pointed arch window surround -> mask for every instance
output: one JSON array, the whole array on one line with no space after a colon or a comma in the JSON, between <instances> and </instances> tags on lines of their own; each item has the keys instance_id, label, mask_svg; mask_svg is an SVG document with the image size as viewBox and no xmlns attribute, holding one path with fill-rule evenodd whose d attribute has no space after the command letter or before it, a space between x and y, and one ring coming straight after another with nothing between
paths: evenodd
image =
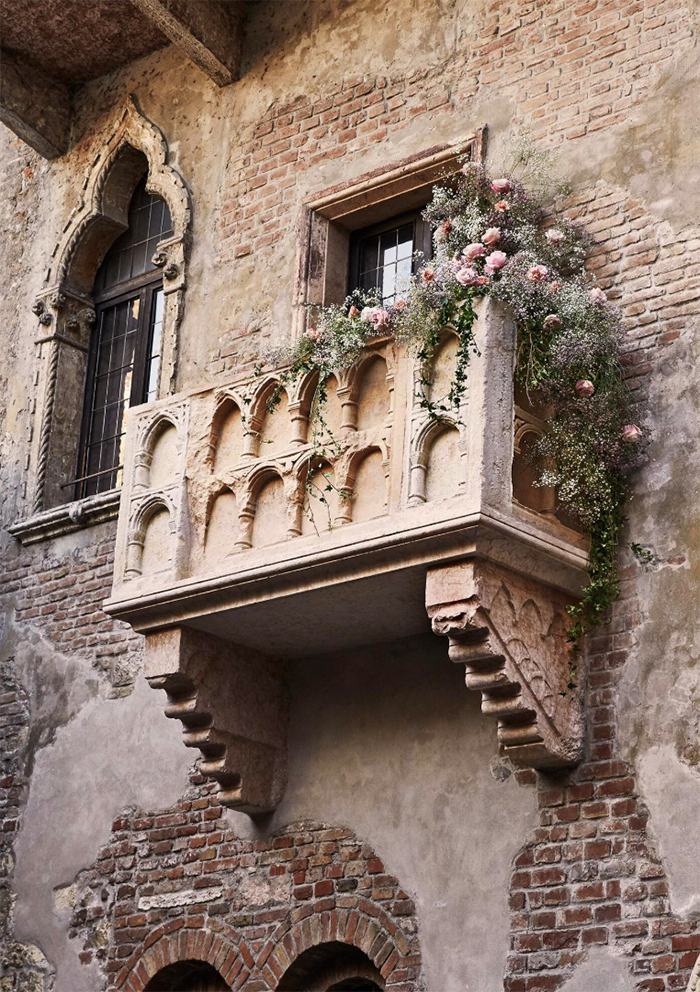
<instances>
[{"instance_id":1,"label":"pointed arch window surround","mask_svg":"<svg viewBox=\"0 0 700 992\"><path fill-rule=\"evenodd\" d=\"M164 304L163 276L152 260L158 244L173 233L169 208L162 199L147 192L145 174L137 186L130 203L128 228L109 249L97 273L94 292L96 321L91 335L80 447L74 499L110 490L120 485L125 427L123 414L127 408L156 398L160 366Z\"/></svg>"}]
</instances>

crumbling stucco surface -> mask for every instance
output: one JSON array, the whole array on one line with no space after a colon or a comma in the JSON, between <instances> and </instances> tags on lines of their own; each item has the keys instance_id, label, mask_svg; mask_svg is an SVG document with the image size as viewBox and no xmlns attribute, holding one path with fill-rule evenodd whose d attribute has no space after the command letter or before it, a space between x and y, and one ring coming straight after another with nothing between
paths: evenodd
<instances>
[{"instance_id":1,"label":"crumbling stucco surface","mask_svg":"<svg viewBox=\"0 0 700 992\"><path fill-rule=\"evenodd\" d=\"M217 240L223 199L236 177L244 136L272 104L323 93L329 82L347 75L402 75L419 66L428 73L454 57L450 80L468 63L483 0L420 0L402 5L401 32L396 31L396 5L357 0L352 3L263 3L253 7L241 81L221 91L173 47L154 54L77 92L76 146L62 158L47 164L0 127L2 298L0 302L0 388L6 400L0 412L1 505L3 526L16 520L23 492L32 403L35 323L29 311L55 245L80 195L80 183L129 93L167 136L170 161L188 181L194 201L193 242L178 377L181 390L206 381L222 353L246 340L281 340L290 328L297 230L264 253L224 258ZM296 663L289 748L290 782L284 802L268 826L227 814L243 836L302 817L350 826L371 843L417 899L428 988L499 990L508 946L508 880L513 856L534 824L534 793L517 786L497 762L491 775L496 733L462 685L462 673L450 667L444 645L422 642ZM653 370L650 398L652 440L648 463L635 484L627 538L651 549L655 562L644 567L623 547L624 582L636 579L639 589L639 626L617 632L620 650L631 649L616 710L621 748L637 770L642 798L652 811L651 829L667 866L673 911L686 915L699 910L700 872L692 843L700 809L700 722L698 660L700 477L698 316L689 313L678 323L682 334ZM36 943L58 971L57 992L99 986L97 973L86 973L67 934L69 886L107 840L112 817L125 805L172 805L184 788L190 756L181 743L179 726L164 719L161 699L139 682L130 697L109 700L105 682L88 662L62 659L38 636L35 621L24 626L15 661L32 701L30 784L16 851L17 928L21 939ZM561 168L577 188L636 198L641 214L656 228L650 254L682 233L688 244L700 238L699 74L696 47L683 44L655 75L654 91L619 124L591 131L561 148ZM295 200L437 144L458 140L483 122L489 125L489 163L502 162L513 121L527 130L534 121L518 108L518 81L484 87L454 113L416 117L400 133L353 158L330 158L299 178ZM625 961L605 951L591 950L565 989L632 989ZM93 530L54 543L55 555L89 554ZM662 283L666 268L629 286L627 293L648 299ZM16 555L16 543L3 532L2 554ZM697 4L688 4L687 22L697 28Z\"/></svg>"},{"instance_id":2,"label":"crumbling stucco surface","mask_svg":"<svg viewBox=\"0 0 700 992\"><path fill-rule=\"evenodd\" d=\"M605 947L592 947L588 953L585 959L577 968L573 976L563 987L564 992L633 992L636 987L636 982L630 972L629 965L622 956Z\"/></svg>"},{"instance_id":3,"label":"crumbling stucco surface","mask_svg":"<svg viewBox=\"0 0 700 992\"><path fill-rule=\"evenodd\" d=\"M56 971L56 990L98 989L101 979L94 964L86 970L77 957L81 947L66 934L73 906L61 896L108 838L114 817L127 806L171 806L181 793L192 758L181 744L179 728L163 718L157 697L141 679L127 699L91 698L65 725L56 730L54 741L36 751L22 830L15 848L14 886L17 895L14 932L18 940L39 945ZM45 666L51 659L38 657L34 661ZM85 670L72 673L78 682Z\"/></svg>"},{"instance_id":4,"label":"crumbling stucco surface","mask_svg":"<svg viewBox=\"0 0 700 992\"><path fill-rule=\"evenodd\" d=\"M533 791L519 786L498 758L494 723L480 715L479 700L465 690L462 666L451 665L444 644L428 637L295 663L289 741L289 781L285 797L269 823L273 829L302 818L347 825L363 837L370 838L377 853L417 903L426 987L447 992L498 992L502 987L502 965L509 947L508 877L519 842L535 825L535 799ZM252 823L241 814L227 813L242 836L257 836Z\"/></svg>"}]
</instances>

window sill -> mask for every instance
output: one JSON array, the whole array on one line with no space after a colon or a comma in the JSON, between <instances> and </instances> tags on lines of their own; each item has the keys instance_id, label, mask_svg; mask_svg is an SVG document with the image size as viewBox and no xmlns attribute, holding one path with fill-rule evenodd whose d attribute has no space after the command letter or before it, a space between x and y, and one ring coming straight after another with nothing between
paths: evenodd
<instances>
[{"instance_id":1,"label":"window sill","mask_svg":"<svg viewBox=\"0 0 700 992\"><path fill-rule=\"evenodd\" d=\"M43 511L8 527L8 531L24 545L32 544L62 536L118 517L121 489L114 489L109 491Z\"/></svg>"}]
</instances>

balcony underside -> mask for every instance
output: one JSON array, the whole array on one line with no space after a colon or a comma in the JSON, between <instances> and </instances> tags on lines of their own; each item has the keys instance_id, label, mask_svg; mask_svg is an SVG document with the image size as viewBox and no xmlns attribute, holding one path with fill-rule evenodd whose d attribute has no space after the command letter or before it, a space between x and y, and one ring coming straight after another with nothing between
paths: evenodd
<instances>
[{"instance_id":1,"label":"balcony underside","mask_svg":"<svg viewBox=\"0 0 700 992\"><path fill-rule=\"evenodd\" d=\"M433 507L416 507L407 512L318 535L230 557L230 573L183 581L152 593L141 591L132 598L111 599L105 606L111 614L129 622L137 631L148 632L174 625L185 625L276 657L291 659L413 636L431 630L424 606L427 570L474 557L486 558L522 575L532 576L574 597L580 589L586 556L580 551L542 538L525 525L520 529L494 515L473 514L435 521Z\"/></svg>"}]
</instances>

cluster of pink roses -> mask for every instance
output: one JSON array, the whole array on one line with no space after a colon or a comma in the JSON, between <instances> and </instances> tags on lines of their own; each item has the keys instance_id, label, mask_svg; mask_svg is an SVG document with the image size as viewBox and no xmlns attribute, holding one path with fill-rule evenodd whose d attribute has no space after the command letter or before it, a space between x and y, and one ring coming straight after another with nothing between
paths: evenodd
<instances>
[{"instance_id":1,"label":"cluster of pink roses","mask_svg":"<svg viewBox=\"0 0 700 992\"><path fill-rule=\"evenodd\" d=\"M461 255L457 254L452 261L456 269L455 277L462 286L483 285L488 285L490 281L489 277L496 271L504 266L507 261L507 256L503 251L493 250L487 255L487 250L493 248L499 241L501 237L501 230L497 227L491 227L485 231L480 241L471 244L464 248ZM484 270L482 275L478 270L474 263L480 257L484 258Z\"/></svg>"},{"instance_id":2,"label":"cluster of pink roses","mask_svg":"<svg viewBox=\"0 0 700 992\"><path fill-rule=\"evenodd\" d=\"M388 310L380 306L366 307L358 314L361 321L373 324L374 330L378 333L390 330L391 326L391 316ZM358 309L355 307L351 307L350 316L358 316L351 311Z\"/></svg>"},{"instance_id":3,"label":"cluster of pink roses","mask_svg":"<svg viewBox=\"0 0 700 992\"><path fill-rule=\"evenodd\" d=\"M625 424L621 431L621 438L623 442L627 444L637 442L643 435L643 431L636 424ZM595 394L595 386L589 379L582 379L577 381L574 388L577 395L582 398L589 398Z\"/></svg>"}]
</instances>

